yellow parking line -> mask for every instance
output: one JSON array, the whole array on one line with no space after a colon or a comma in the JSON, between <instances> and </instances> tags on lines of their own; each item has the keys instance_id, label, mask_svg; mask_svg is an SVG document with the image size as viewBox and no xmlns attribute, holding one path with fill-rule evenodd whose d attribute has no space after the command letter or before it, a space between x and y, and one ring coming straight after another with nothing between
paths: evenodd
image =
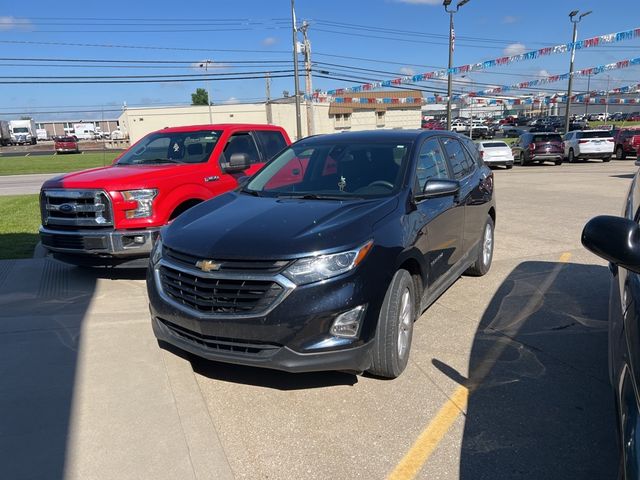
<instances>
[{"instance_id":1,"label":"yellow parking line","mask_svg":"<svg viewBox=\"0 0 640 480\"><path fill-rule=\"evenodd\" d=\"M443 405L435 416L418 437L414 443L387 478L389 480L410 480L415 478L458 417L460 413L466 410L469 394L473 389L478 387L489 372L501 354L505 344L496 348L500 351L493 351L488 354L485 361L481 362L482 368L478 375L474 375L474 383L469 389L464 386L459 386ZM558 274L560 265L550 273L549 278L544 282L546 291ZM563 252L559 258L558 263L568 263L572 256L571 252Z\"/></svg>"},{"instance_id":2,"label":"yellow parking line","mask_svg":"<svg viewBox=\"0 0 640 480\"><path fill-rule=\"evenodd\" d=\"M466 409L467 401L469 392L467 388L459 386L452 395L441 408L434 418L419 436L410 449L388 477L388 480L400 480L413 479L418 473L444 436L458 417L460 411Z\"/></svg>"}]
</instances>

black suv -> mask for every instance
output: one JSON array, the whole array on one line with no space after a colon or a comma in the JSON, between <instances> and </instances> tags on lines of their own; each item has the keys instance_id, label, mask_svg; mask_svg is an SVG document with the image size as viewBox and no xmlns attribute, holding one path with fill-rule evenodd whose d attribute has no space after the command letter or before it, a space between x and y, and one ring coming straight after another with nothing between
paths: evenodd
<instances>
[{"instance_id":1,"label":"black suv","mask_svg":"<svg viewBox=\"0 0 640 480\"><path fill-rule=\"evenodd\" d=\"M162 231L151 256L147 282L154 333L158 339L207 359L297 372L326 370L365 371L390 379L399 375L407 365L414 323L418 316L462 274L483 275L491 268L496 211L493 193L493 175L469 139L451 132L389 130L316 136L304 139L286 148L241 187L188 210ZM230 163L244 161L233 156Z\"/></svg>"}]
</instances>

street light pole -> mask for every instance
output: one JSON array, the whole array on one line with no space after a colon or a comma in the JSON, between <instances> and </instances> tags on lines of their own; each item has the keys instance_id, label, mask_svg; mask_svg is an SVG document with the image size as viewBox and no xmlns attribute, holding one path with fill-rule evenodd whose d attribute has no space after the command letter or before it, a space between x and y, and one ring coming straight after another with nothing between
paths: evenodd
<instances>
[{"instance_id":1,"label":"street light pole","mask_svg":"<svg viewBox=\"0 0 640 480\"><path fill-rule=\"evenodd\" d=\"M587 97L585 104L585 118L588 114L588 109L590 97L589 92L590 94L590 81L591 73L588 74L587 93L586 91L588 99Z\"/></svg>"},{"instance_id":2,"label":"street light pole","mask_svg":"<svg viewBox=\"0 0 640 480\"><path fill-rule=\"evenodd\" d=\"M579 10L573 10L569 15L570 20L573 25L572 46L571 50L569 75L565 113L565 135L569 130L569 126L570 110L572 90L573 80L573 76L575 53L575 44L577 40L577 24L586 16L593 12L590 11L580 14L576 20L575 17L579 14Z\"/></svg>"},{"instance_id":3,"label":"street light pole","mask_svg":"<svg viewBox=\"0 0 640 480\"><path fill-rule=\"evenodd\" d=\"M292 30L293 55L294 69L294 85L295 89L294 94L295 99L296 121L296 134L298 139L302 138L301 113L301 109L299 91L298 52L297 31L298 31L296 23L295 8L294 4L295 0L291 0Z\"/></svg>"},{"instance_id":4,"label":"street light pole","mask_svg":"<svg viewBox=\"0 0 640 480\"><path fill-rule=\"evenodd\" d=\"M454 25L454 14L457 13L462 6L471 0L461 0L454 9L448 10L452 0L443 0L443 5L445 9L445 12L449 13L450 18L449 35L449 46L448 69L448 80L447 93L448 97L447 104L447 130L451 130L452 102L452 79L451 70L453 66L454 38L455 40Z\"/></svg>"}]
</instances>

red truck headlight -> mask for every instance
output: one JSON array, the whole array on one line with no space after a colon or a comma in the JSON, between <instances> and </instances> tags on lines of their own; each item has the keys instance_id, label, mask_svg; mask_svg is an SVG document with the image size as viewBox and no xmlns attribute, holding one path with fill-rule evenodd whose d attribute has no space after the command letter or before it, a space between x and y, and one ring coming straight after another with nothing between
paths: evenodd
<instances>
[{"instance_id":1,"label":"red truck headlight","mask_svg":"<svg viewBox=\"0 0 640 480\"><path fill-rule=\"evenodd\" d=\"M158 193L158 189L142 189L138 190L121 191L121 193L125 201L134 203L137 208L125 210L125 215L128 219L152 217L153 213L153 201Z\"/></svg>"}]
</instances>

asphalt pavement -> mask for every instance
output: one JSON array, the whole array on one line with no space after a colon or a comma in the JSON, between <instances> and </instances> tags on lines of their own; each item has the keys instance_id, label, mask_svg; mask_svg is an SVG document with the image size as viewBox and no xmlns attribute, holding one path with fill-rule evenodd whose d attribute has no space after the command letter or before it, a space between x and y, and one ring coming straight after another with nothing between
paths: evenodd
<instances>
[{"instance_id":1,"label":"asphalt pavement","mask_svg":"<svg viewBox=\"0 0 640 480\"><path fill-rule=\"evenodd\" d=\"M619 214L634 170L633 161L610 161L495 170L497 203L496 246L492 269L484 278L461 277L416 323L409 366L400 378L389 381L340 373L292 374L209 362L159 348L150 329L144 281L140 272L77 269L48 259L0 261L0 363L3 373L0 388L0 478L110 478L365 479L615 479L617 471L615 419L606 365L606 331L609 275L606 264L580 247L580 231L587 220L597 214Z\"/></svg>"},{"instance_id":2,"label":"asphalt pavement","mask_svg":"<svg viewBox=\"0 0 640 480\"><path fill-rule=\"evenodd\" d=\"M60 175L60 173L50 173L46 174L37 174L15 175L0 176L0 196L9 195L14 195L35 194L39 193L42 184L47 180L56 176Z\"/></svg>"}]
</instances>

